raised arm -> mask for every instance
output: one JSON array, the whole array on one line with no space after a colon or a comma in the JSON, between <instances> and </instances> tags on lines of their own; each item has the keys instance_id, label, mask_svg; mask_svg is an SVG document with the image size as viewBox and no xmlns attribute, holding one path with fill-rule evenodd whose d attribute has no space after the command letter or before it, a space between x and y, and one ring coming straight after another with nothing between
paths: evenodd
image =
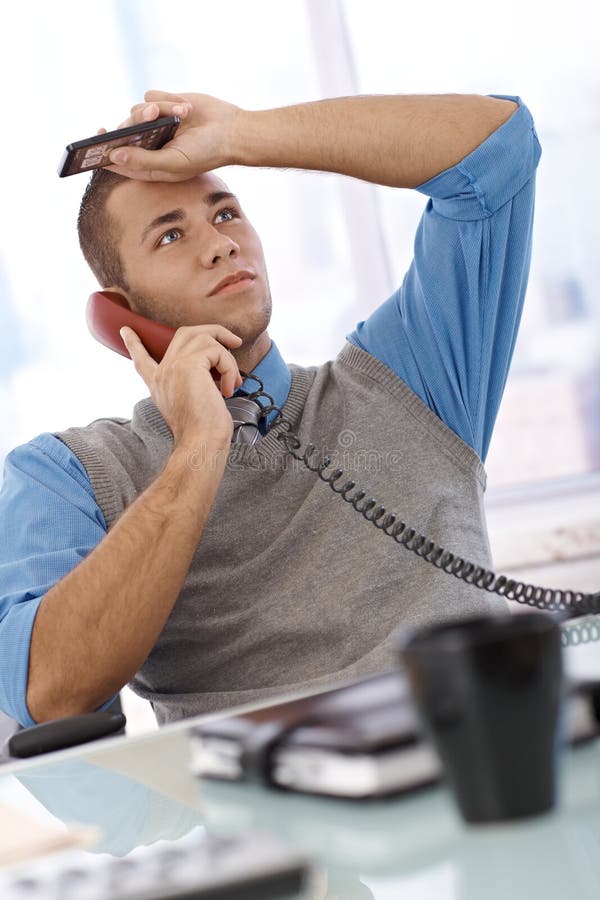
<instances>
[{"instance_id":1,"label":"raised arm","mask_svg":"<svg viewBox=\"0 0 600 900\"><path fill-rule=\"evenodd\" d=\"M114 170L130 177L151 180L182 180L225 165L290 168L333 172L392 187L414 188L460 161L508 119L518 106L513 101L480 95L443 94L439 95L366 95L328 99L266 110L249 111L204 94L173 94L151 91L146 93L145 102L132 108L131 116L124 124L146 121L177 111L183 120L175 138L161 150L152 151L130 148L113 151Z\"/></svg>"}]
</instances>

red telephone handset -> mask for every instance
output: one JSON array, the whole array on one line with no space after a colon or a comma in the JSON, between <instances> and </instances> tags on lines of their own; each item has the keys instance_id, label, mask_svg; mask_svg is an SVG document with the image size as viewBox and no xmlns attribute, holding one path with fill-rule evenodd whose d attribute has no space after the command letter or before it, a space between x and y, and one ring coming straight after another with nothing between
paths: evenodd
<instances>
[{"instance_id":1,"label":"red telephone handset","mask_svg":"<svg viewBox=\"0 0 600 900\"><path fill-rule=\"evenodd\" d=\"M88 301L86 311L86 321L91 334L102 344L129 359L129 354L119 334L119 329L125 325L131 327L139 336L148 352L156 362L160 362L175 333L175 329L147 318L130 310L122 296L116 292L106 291L98 291L91 294Z\"/></svg>"}]
</instances>

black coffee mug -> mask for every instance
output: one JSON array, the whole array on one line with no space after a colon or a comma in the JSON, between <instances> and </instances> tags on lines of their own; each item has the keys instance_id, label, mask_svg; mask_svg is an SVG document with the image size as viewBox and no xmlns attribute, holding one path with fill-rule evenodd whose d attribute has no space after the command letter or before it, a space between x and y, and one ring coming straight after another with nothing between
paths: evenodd
<instances>
[{"instance_id":1,"label":"black coffee mug","mask_svg":"<svg viewBox=\"0 0 600 900\"><path fill-rule=\"evenodd\" d=\"M450 785L464 819L473 823L502 821L540 814L554 807L557 789L560 707L564 691L560 631L558 624L546 613L527 612L504 617L483 617L439 625L400 636L399 650L422 718L441 759L446 779Z\"/></svg>"}]
</instances>

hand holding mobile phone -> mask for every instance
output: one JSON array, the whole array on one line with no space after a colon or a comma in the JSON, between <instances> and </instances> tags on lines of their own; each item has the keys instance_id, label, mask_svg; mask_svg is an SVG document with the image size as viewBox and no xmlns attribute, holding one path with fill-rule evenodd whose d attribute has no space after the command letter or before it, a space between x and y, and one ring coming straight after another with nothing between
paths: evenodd
<instances>
[{"instance_id":1,"label":"hand holding mobile phone","mask_svg":"<svg viewBox=\"0 0 600 900\"><path fill-rule=\"evenodd\" d=\"M69 144L66 148L58 168L59 177L64 177L111 165L109 155L111 151L120 146L132 145L151 150L158 149L172 139L180 122L179 116L169 116L145 123L130 126L95 136Z\"/></svg>"}]
</instances>

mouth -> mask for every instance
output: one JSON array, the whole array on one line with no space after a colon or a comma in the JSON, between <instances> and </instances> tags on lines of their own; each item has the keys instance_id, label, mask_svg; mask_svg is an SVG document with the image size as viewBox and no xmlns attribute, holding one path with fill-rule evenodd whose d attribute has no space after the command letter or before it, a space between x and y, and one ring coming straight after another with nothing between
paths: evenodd
<instances>
[{"instance_id":1,"label":"mouth","mask_svg":"<svg viewBox=\"0 0 600 900\"><path fill-rule=\"evenodd\" d=\"M255 275L247 271L243 271L235 274L224 279L218 284L208 296L210 297L239 290L243 290L249 287L255 279Z\"/></svg>"}]
</instances>

